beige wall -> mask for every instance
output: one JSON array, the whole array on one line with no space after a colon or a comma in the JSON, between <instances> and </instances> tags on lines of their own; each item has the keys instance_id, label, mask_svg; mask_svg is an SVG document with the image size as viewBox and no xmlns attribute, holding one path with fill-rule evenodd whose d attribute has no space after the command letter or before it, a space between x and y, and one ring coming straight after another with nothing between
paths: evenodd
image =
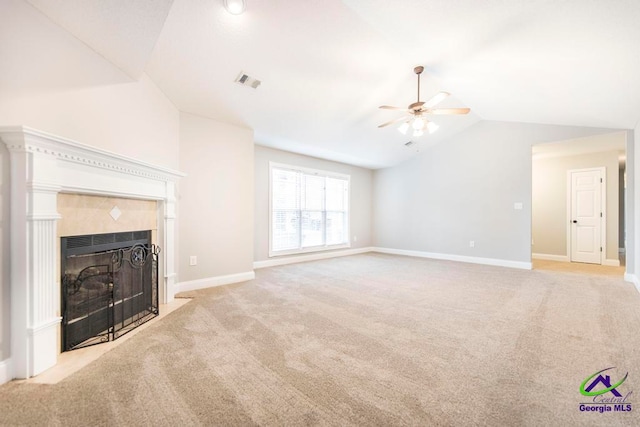
<instances>
[{"instance_id":1,"label":"beige wall","mask_svg":"<svg viewBox=\"0 0 640 427\"><path fill-rule=\"evenodd\" d=\"M619 204L618 216L619 218L619 248L625 248L625 181L625 167L623 163L619 169L619 183L618 190L619 198L618 196Z\"/></svg>"},{"instance_id":2,"label":"beige wall","mask_svg":"<svg viewBox=\"0 0 640 427\"><path fill-rule=\"evenodd\" d=\"M252 271L254 220L254 150L252 130L196 116L181 113L180 170L188 174L178 185L178 226L179 249L178 275L181 282ZM190 255L196 255L199 263L195 266L188 265Z\"/></svg>"},{"instance_id":3,"label":"beige wall","mask_svg":"<svg viewBox=\"0 0 640 427\"><path fill-rule=\"evenodd\" d=\"M372 221L371 217L372 199L372 188L373 170L325 160L260 146L255 146L255 236L254 261L269 260L269 161L350 175L350 220L351 248L367 247L372 245ZM353 241L354 237L357 237L357 241Z\"/></svg>"},{"instance_id":4,"label":"beige wall","mask_svg":"<svg viewBox=\"0 0 640 427\"><path fill-rule=\"evenodd\" d=\"M605 167L607 184L606 207L607 259L617 260L619 244L618 216L619 204L619 168L618 159L620 151L610 151L599 153L592 153L575 156L568 156L534 159L532 163L532 234L533 238L532 253L539 254L567 256L567 229L568 225L567 216L567 171L574 169Z\"/></svg>"},{"instance_id":5,"label":"beige wall","mask_svg":"<svg viewBox=\"0 0 640 427\"><path fill-rule=\"evenodd\" d=\"M627 242L624 249L626 254L627 264L627 272L630 278L635 279L636 285L640 291L640 256L637 255L640 253L640 173L637 169L640 165L640 121L635 128L627 134L627 161L626 165L627 179L627 184L625 202L625 210L627 221L625 225L627 236Z\"/></svg>"},{"instance_id":6,"label":"beige wall","mask_svg":"<svg viewBox=\"0 0 640 427\"><path fill-rule=\"evenodd\" d=\"M0 363L10 356L10 272L9 264L10 252L10 201L9 197L10 185L9 152L4 144L0 142Z\"/></svg>"},{"instance_id":7,"label":"beige wall","mask_svg":"<svg viewBox=\"0 0 640 427\"><path fill-rule=\"evenodd\" d=\"M640 290L640 256L636 255L640 252L640 171L636 170L640 165L640 121L634 129L627 134L626 164L626 189L625 206L627 222L625 223L627 239L625 249L627 262L626 270L630 277L635 279L637 288Z\"/></svg>"}]
</instances>

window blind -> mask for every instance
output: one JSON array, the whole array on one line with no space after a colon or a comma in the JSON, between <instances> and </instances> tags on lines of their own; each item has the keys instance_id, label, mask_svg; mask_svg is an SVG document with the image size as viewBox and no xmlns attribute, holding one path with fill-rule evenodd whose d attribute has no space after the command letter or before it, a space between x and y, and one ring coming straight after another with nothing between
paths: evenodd
<instances>
[{"instance_id":1,"label":"window blind","mask_svg":"<svg viewBox=\"0 0 640 427\"><path fill-rule=\"evenodd\" d=\"M329 172L310 170L281 165L271 165L271 193L270 256L328 249L349 244L349 176L336 174Z\"/></svg>"}]
</instances>

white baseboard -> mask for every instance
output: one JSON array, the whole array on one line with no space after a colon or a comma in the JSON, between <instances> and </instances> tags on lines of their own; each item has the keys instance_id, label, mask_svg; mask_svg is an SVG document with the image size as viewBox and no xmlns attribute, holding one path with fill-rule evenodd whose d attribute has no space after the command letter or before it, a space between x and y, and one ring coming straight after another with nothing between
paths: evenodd
<instances>
[{"instance_id":1,"label":"white baseboard","mask_svg":"<svg viewBox=\"0 0 640 427\"><path fill-rule=\"evenodd\" d=\"M0 361L0 384L3 384L12 380L13 379L11 367L11 358Z\"/></svg>"},{"instance_id":2,"label":"white baseboard","mask_svg":"<svg viewBox=\"0 0 640 427\"><path fill-rule=\"evenodd\" d=\"M373 251L381 253L401 255L434 259L455 261L478 264L507 267L530 270L532 269L532 263L489 258L473 257L467 256L427 252L408 250L374 247Z\"/></svg>"},{"instance_id":3,"label":"white baseboard","mask_svg":"<svg viewBox=\"0 0 640 427\"><path fill-rule=\"evenodd\" d=\"M640 291L640 280L637 275L625 273L624 278L624 280L628 282L633 283L638 291L639 293Z\"/></svg>"},{"instance_id":4,"label":"white baseboard","mask_svg":"<svg viewBox=\"0 0 640 427\"><path fill-rule=\"evenodd\" d=\"M547 260L551 261L566 262L570 262L569 257L565 255L556 255L548 254L532 253L532 259ZM620 261L615 259L605 259L602 263L602 265L607 266L611 266L620 267Z\"/></svg>"},{"instance_id":5,"label":"white baseboard","mask_svg":"<svg viewBox=\"0 0 640 427\"><path fill-rule=\"evenodd\" d=\"M536 253L532 253L532 259L546 260L553 261L566 262L570 262L569 258L565 255L556 255L548 254Z\"/></svg>"},{"instance_id":6,"label":"white baseboard","mask_svg":"<svg viewBox=\"0 0 640 427\"><path fill-rule=\"evenodd\" d=\"M221 276L218 276L195 280L177 283L175 286L175 293L195 290L219 286L251 280L255 278L254 270L249 272L246 272Z\"/></svg>"},{"instance_id":7,"label":"white baseboard","mask_svg":"<svg viewBox=\"0 0 640 427\"><path fill-rule=\"evenodd\" d=\"M364 253L373 251L373 248L369 247L365 247L363 248L349 249L315 253L306 255L283 257L260 261L254 261L253 268L257 269L302 262L318 260L336 257L346 256Z\"/></svg>"}]
</instances>

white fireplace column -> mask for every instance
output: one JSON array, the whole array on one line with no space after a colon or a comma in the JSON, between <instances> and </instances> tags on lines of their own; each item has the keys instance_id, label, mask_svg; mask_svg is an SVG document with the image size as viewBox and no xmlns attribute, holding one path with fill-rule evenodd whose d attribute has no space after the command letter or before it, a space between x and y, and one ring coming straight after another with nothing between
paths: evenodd
<instances>
[{"instance_id":1,"label":"white fireplace column","mask_svg":"<svg viewBox=\"0 0 640 427\"><path fill-rule=\"evenodd\" d=\"M167 182L167 194L172 195L164 200L159 208L163 215L162 219L164 226L159 228L163 231L159 236L159 241L162 246L162 249L165 253L163 259L166 260L164 267L160 269L159 276L164 278L164 286L160 286L160 300L166 303L173 301L174 299L176 279L175 266L175 246L173 243L175 239L176 201L174 196L175 192L175 182Z\"/></svg>"},{"instance_id":2,"label":"white fireplace column","mask_svg":"<svg viewBox=\"0 0 640 427\"><path fill-rule=\"evenodd\" d=\"M160 302L166 303L173 299L175 279L175 183L184 173L146 163L22 126L0 127L0 139L7 145L10 155L10 225L11 313L10 378L29 378L55 365L59 351L58 333L61 320L59 259L60 249L57 233L57 222L60 218L57 209L57 196L59 192L153 200L158 202L158 229L161 248L159 271Z\"/></svg>"},{"instance_id":3,"label":"white fireplace column","mask_svg":"<svg viewBox=\"0 0 640 427\"><path fill-rule=\"evenodd\" d=\"M57 277L58 256L59 252L56 229L56 222L59 218L56 199L59 187L49 183L46 179L51 168L52 156L27 151L25 144L8 144L11 161L11 313L11 344L14 378L28 378L41 372L55 364L58 352L57 345L58 326L61 320L59 299L60 287Z\"/></svg>"}]
</instances>

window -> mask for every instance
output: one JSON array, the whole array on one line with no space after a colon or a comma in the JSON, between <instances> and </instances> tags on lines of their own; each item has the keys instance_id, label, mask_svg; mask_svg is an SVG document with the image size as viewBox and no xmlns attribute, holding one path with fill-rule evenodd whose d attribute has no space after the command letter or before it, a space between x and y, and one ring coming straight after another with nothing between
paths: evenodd
<instances>
[{"instance_id":1,"label":"window","mask_svg":"<svg viewBox=\"0 0 640 427\"><path fill-rule=\"evenodd\" d=\"M271 163L270 167L271 181L270 256L323 250L349 246L349 176Z\"/></svg>"}]
</instances>

